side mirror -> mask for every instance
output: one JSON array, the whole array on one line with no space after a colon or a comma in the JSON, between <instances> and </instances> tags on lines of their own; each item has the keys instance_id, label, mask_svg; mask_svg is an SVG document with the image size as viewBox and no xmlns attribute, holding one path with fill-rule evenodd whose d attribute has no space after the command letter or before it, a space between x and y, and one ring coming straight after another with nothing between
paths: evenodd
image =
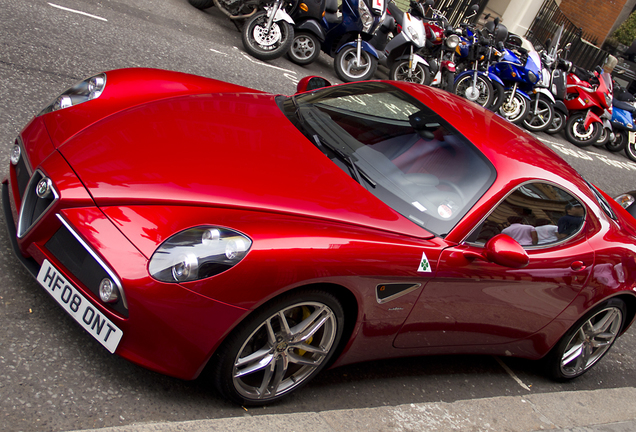
<instances>
[{"instance_id":1,"label":"side mirror","mask_svg":"<svg viewBox=\"0 0 636 432\"><path fill-rule=\"evenodd\" d=\"M427 8L431 8L434 4L434 0L426 0L424 4L425 7Z\"/></svg>"},{"instance_id":2,"label":"side mirror","mask_svg":"<svg viewBox=\"0 0 636 432\"><path fill-rule=\"evenodd\" d=\"M464 257L470 260L475 259L480 259L494 263L503 266L513 268L523 268L527 266L529 262L529 257L527 253L519 243L506 234L498 234L486 242L483 253L478 253L471 251L464 251Z\"/></svg>"},{"instance_id":3,"label":"side mirror","mask_svg":"<svg viewBox=\"0 0 636 432\"><path fill-rule=\"evenodd\" d=\"M324 78L317 76L309 76L302 78L299 82L297 86L297 93L305 92L307 91L311 91L322 88L331 86L330 82Z\"/></svg>"}]
</instances>

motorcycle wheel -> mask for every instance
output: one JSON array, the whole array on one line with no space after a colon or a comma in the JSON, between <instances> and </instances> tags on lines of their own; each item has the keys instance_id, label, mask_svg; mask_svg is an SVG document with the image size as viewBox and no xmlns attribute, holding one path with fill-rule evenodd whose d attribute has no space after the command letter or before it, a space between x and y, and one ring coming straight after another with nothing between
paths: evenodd
<instances>
[{"instance_id":1,"label":"motorcycle wheel","mask_svg":"<svg viewBox=\"0 0 636 432\"><path fill-rule=\"evenodd\" d=\"M462 97L478 104L486 108L490 106L493 99L494 91L490 80L480 75L477 76L476 85L473 87L473 82L474 74L466 75L460 78L454 83L453 92L454 93Z\"/></svg>"},{"instance_id":2,"label":"motorcycle wheel","mask_svg":"<svg viewBox=\"0 0 636 432\"><path fill-rule=\"evenodd\" d=\"M628 158L635 162L636 162L636 143L632 142L628 142L626 145L625 149L625 153Z\"/></svg>"},{"instance_id":3,"label":"motorcycle wheel","mask_svg":"<svg viewBox=\"0 0 636 432\"><path fill-rule=\"evenodd\" d=\"M492 81L493 88L494 92L493 100L488 108L490 111L497 112L503 103L505 99L505 90L502 84L495 81Z\"/></svg>"},{"instance_id":4,"label":"motorcycle wheel","mask_svg":"<svg viewBox=\"0 0 636 432\"><path fill-rule=\"evenodd\" d=\"M519 124L524 120L527 115L530 108L530 101L517 92L516 91L514 97L512 97L512 90L507 90L504 94L504 101L499 109L499 114L512 123Z\"/></svg>"},{"instance_id":5,"label":"motorcycle wheel","mask_svg":"<svg viewBox=\"0 0 636 432\"><path fill-rule=\"evenodd\" d=\"M342 81L347 82L366 80L371 78L377 69L377 59L366 51L362 50L361 53L361 63L359 66L356 61L357 55L357 50L355 46L349 46L339 51L334 60L334 66L336 74Z\"/></svg>"},{"instance_id":6,"label":"motorcycle wheel","mask_svg":"<svg viewBox=\"0 0 636 432\"><path fill-rule=\"evenodd\" d=\"M530 107L529 112L523 120L523 126L528 130L532 132L541 132L546 130L551 126L554 115L554 111L553 104L546 98L540 95L538 97L537 112L533 112L537 100L529 102Z\"/></svg>"},{"instance_id":7,"label":"motorcycle wheel","mask_svg":"<svg viewBox=\"0 0 636 432\"><path fill-rule=\"evenodd\" d=\"M545 132L549 134L556 134L563 130L565 126L567 121L567 117L564 113L559 111L555 111L552 123L550 126Z\"/></svg>"},{"instance_id":8,"label":"motorcycle wheel","mask_svg":"<svg viewBox=\"0 0 636 432\"><path fill-rule=\"evenodd\" d=\"M203 10L212 7L214 4L214 0L188 0L189 4L195 7L195 8Z\"/></svg>"},{"instance_id":9,"label":"motorcycle wheel","mask_svg":"<svg viewBox=\"0 0 636 432\"><path fill-rule=\"evenodd\" d=\"M605 146L609 141L610 135L610 131L604 127L602 127L598 139L592 144L596 147L605 147Z\"/></svg>"},{"instance_id":10,"label":"motorcycle wheel","mask_svg":"<svg viewBox=\"0 0 636 432\"><path fill-rule=\"evenodd\" d=\"M288 59L292 62L299 65L306 65L315 61L319 55L321 50L321 44L317 37L313 33L305 32L299 32L294 35L291 45L287 54Z\"/></svg>"},{"instance_id":11,"label":"motorcycle wheel","mask_svg":"<svg viewBox=\"0 0 636 432\"><path fill-rule=\"evenodd\" d=\"M429 85L431 81L430 72L427 66L420 63L417 64L414 71L409 74L409 60L402 60L394 63L390 69L389 78L393 80L409 82L413 83Z\"/></svg>"},{"instance_id":12,"label":"motorcycle wheel","mask_svg":"<svg viewBox=\"0 0 636 432\"><path fill-rule=\"evenodd\" d=\"M440 88L449 92L453 92L453 89L455 77L455 73L453 72L445 72L447 73L442 73L442 79L440 84Z\"/></svg>"},{"instance_id":13,"label":"motorcycle wheel","mask_svg":"<svg viewBox=\"0 0 636 432\"><path fill-rule=\"evenodd\" d=\"M619 130L615 132L615 140L612 142L607 142L605 145L606 149L612 152L618 152L625 149L627 145L629 137L627 131L623 130Z\"/></svg>"},{"instance_id":14,"label":"motorcycle wheel","mask_svg":"<svg viewBox=\"0 0 636 432\"><path fill-rule=\"evenodd\" d=\"M566 136L569 142L579 147L583 147L591 145L597 141L603 127L600 123L596 122L592 123L586 130L584 127L585 113L581 112L576 112L568 119L565 130Z\"/></svg>"},{"instance_id":15,"label":"motorcycle wheel","mask_svg":"<svg viewBox=\"0 0 636 432\"><path fill-rule=\"evenodd\" d=\"M246 51L255 58L262 60L272 60L280 57L288 51L294 37L294 31L292 26L283 20L272 23L270 31L266 33L266 27L268 19L266 10L257 13L243 25L242 36L243 44Z\"/></svg>"}]
</instances>

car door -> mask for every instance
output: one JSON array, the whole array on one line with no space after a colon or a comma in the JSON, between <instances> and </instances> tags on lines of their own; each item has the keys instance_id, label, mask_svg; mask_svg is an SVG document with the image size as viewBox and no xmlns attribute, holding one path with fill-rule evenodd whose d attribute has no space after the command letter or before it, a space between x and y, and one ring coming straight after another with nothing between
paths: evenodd
<instances>
[{"instance_id":1,"label":"car door","mask_svg":"<svg viewBox=\"0 0 636 432\"><path fill-rule=\"evenodd\" d=\"M403 348L498 344L525 338L544 327L566 308L586 284L594 262L594 253L585 237L585 207L572 194L555 185L541 182L530 182L519 187L506 197L471 234L464 243L444 250L441 254L435 278L427 284L395 341L397 347ZM480 252L488 240L503 231L516 233L507 229L519 218L533 232L547 220L554 235L552 240L523 246L529 257L529 263L525 268L514 269L480 259L467 259L465 251ZM571 209L578 206L584 211L577 224ZM570 220L576 227L560 230L564 218Z\"/></svg>"}]
</instances>

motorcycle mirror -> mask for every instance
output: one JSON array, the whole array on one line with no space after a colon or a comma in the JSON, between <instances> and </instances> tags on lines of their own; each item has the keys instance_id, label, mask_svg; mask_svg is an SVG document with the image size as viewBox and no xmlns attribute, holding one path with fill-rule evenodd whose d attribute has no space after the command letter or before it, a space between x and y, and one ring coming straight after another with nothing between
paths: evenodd
<instances>
[{"instance_id":1,"label":"motorcycle mirror","mask_svg":"<svg viewBox=\"0 0 636 432\"><path fill-rule=\"evenodd\" d=\"M324 78L317 76L309 76L302 78L299 82L297 86L297 93L316 90L322 88L331 86L330 82Z\"/></svg>"},{"instance_id":2,"label":"motorcycle mirror","mask_svg":"<svg viewBox=\"0 0 636 432\"><path fill-rule=\"evenodd\" d=\"M434 4L434 0L426 0L424 4L427 8L431 8Z\"/></svg>"},{"instance_id":3,"label":"motorcycle mirror","mask_svg":"<svg viewBox=\"0 0 636 432\"><path fill-rule=\"evenodd\" d=\"M497 16L494 20L494 22L495 26L499 25L500 21L500 18L498 17Z\"/></svg>"},{"instance_id":4,"label":"motorcycle mirror","mask_svg":"<svg viewBox=\"0 0 636 432\"><path fill-rule=\"evenodd\" d=\"M546 50L548 50L549 51L551 47L552 43L551 37L550 39L549 37L546 41L545 46L546 46Z\"/></svg>"}]
</instances>

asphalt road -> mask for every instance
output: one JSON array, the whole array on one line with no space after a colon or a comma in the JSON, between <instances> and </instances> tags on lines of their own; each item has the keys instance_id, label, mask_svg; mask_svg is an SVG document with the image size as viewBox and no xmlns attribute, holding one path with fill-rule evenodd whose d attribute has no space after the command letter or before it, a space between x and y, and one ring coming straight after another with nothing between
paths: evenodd
<instances>
[{"instance_id":1,"label":"asphalt road","mask_svg":"<svg viewBox=\"0 0 636 432\"><path fill-rule=\"evenodd\" d=\"M177 421L279 413L294 413L456 400L636 386L636 340L633 329L617 341L612 351L589 373L571 383L559 384L546 380L533 362L482 356L412 358L353 365L327 371L294 396L272 406L247 410L227 402L207 386L205 378L189 383L147 371L109 353L78 326L21 267L9 249L6 231L0 228L0 431L38 430L55 431L115 426L141 422ZM314 73L336 82L330 58L323 56L314 64L302 69L283 58L267 63L259 62L243 52L240 36L233 23L214 8L202 12L193 8L184 0L95 0L40 0L24 1L0 0L0 165L0 178L8 172L8 151L19 130L50 101L76 81L105 70L126 67L156 67L197 74L276 93L293 94L298 79ZM591 181L611 195L636 188L636 165L621 154L612 154L603 149L576 149L562 138L543 135L539 137ZM175 157L185 164L190 156L175 150Z\"/></svg>"}]
</instances>

